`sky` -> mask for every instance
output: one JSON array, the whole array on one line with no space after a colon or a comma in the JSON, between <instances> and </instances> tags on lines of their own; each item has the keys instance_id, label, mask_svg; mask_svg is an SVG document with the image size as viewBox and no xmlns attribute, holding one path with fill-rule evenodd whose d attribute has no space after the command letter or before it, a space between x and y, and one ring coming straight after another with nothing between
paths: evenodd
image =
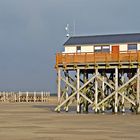
<instances>
[{"instance_id":1,"label":"sky","mask_svg":"<svg viewBox=\"0 0 140 140\"><path fill-rule=\"evenodd\" d=\"M70 24L70 31L73 32L73 23L75 20L75 35L93 35L106 34L129 33L140 33L140 9L139 11L140 0L0 0L0 91L45 91L56 92L57 87L56 82L56 70L54 69L55 61L55 53L64 51L63 44L67 39L65 30L66 24Z\"/></svg>"}]
</instances>

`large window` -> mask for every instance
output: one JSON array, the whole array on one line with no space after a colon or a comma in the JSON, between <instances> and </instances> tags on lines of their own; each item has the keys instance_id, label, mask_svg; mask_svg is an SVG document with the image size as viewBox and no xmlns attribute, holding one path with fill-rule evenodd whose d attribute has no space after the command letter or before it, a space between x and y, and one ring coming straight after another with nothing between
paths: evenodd
<instances>
[{"instance_id":1,"label":"large window","mask_svg":"<svg viewBox=\"0 0 140 140\"><path fill-rule=\"evenodd\" d=\"M133 50L131 51L135 50L133 51L137 50L137 44L128 44L128 51L129 51Z\"/></svg>"},{"instance_id":2,"label":"large window","mask_svg":"<svg viewBox=\"0 0 140 140\"><path fill-rule=\"evenodd\" d=\"M110 52L110 46L107 46L103 45L105 46L95 46L94 48L94 52Z\"/></svg>"},{"instance_id":3,"label":"large window","mask_svg":"<svg viewBox=\"0 0 140 140\"><path fill-rule=\"evenodd\" d=\"M81 52L81 46L77 46L76 49L77 52Z\"/></svg>"}]
</instances>

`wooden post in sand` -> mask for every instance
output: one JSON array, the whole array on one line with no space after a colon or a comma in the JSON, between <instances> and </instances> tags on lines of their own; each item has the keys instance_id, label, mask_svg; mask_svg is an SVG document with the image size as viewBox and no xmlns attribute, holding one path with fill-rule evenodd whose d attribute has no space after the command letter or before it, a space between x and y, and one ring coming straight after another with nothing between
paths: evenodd
<instances>
[{"instance_id":1,"label":"wooden post in sand","mask_svg":"<svg viewBox=\"0 0 140 140\"><path fill-rule=\"evenodd\" d=\"M36 92L34 92L34 96L33 99L34 97L34 102L36 102Z\"/></svg>"},{"instance_id":2,"label":"wooden post in sand","mask_svg":"<svg viewBox=\"0 0 140 140\"><path fill-rule=\"evenodd\" d=\"M26 92L26 102L28 102L28 96L29 92Z\"/></svg>"},{"instance_id":3,"label":"wooden post in sand","mask_svg":"<svg viewBox=\"0 0 140 140\"><path fill-rule=\"evenodd\" d=\"M45 101L43 99L43 90L41 93L41 102Z\"/></svg>"},{"instance_id":4,"label":"wooden post in sand","mask_svg":"<svg viewBox=\"0 0 140 140\"><path fill-rule=\"evenodd\" d=\"M18 97L18 101L21 102L21 92L19 91Z\"/></svg>"}]
</instances>

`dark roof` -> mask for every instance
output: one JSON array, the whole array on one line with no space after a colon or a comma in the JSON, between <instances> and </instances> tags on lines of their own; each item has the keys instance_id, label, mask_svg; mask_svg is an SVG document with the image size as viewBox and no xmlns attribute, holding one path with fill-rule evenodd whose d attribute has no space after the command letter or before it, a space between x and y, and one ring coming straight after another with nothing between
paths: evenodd
<instances>
[{"instance_id":1,"label":"dark roof","mask_svg":"<svg viewBox=\"0 0 140 140\"><path fill-rule=\"evenodd\" d=\"M131 34L120 34L104 35L88 36L74 36L69 38L64 44L65 45L75 45L90 44L110 44L125 43L140 42L140 33L135 33Z\"/></svg>"}]
</instances>

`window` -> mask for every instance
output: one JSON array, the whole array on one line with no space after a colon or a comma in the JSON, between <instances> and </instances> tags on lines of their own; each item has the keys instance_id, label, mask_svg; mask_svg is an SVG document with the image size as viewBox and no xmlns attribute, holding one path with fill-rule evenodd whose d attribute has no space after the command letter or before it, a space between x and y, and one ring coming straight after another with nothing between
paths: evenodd
<instances>
[{"instance_id":1,"label":"window","mask_svg":"<svg viewBox=\"0 0 140 140\"><path fill-rule=\"evenodd\" d=\"M110 46L95 46L94 48L94 52L110 52Z\"/></svg>"},{"instance_id":2,"label":"window","mask_svg":"<svg viewBox=\"0 0 140 140\"><path fill-rule=\"evenodd\" d=\"M81 52L81 46L77 46L76 49L77 52Z\"/></svg>"},{"instance_id":3,"label":"window","mask_svg":"<svg viewBox=\"0 0 140 140\"><path fill-rule=\"evenodd\" d=\"M102 46L102 52L110 52L110 47L108 46Z\"/></svg>"},{"instance_id":4,"label":"window","mask_svg":"<svg viewBox=\"0 0 140 140\"><path fill-rule=\"evenodd\" d=\"M128 44L128 49L129 51L134 50L134 51L137 50L137 44Z\"/></svg>"},{"instance_id":5,"label":"window","mask_svg":"<svg viewBox=\"0 0 140 140\"><path fill-rule=\"evenodd\" d=\"M95 52L101 52L102 50L101 46L96 46L94 49Z\"/></svg>"}]
</instances>

